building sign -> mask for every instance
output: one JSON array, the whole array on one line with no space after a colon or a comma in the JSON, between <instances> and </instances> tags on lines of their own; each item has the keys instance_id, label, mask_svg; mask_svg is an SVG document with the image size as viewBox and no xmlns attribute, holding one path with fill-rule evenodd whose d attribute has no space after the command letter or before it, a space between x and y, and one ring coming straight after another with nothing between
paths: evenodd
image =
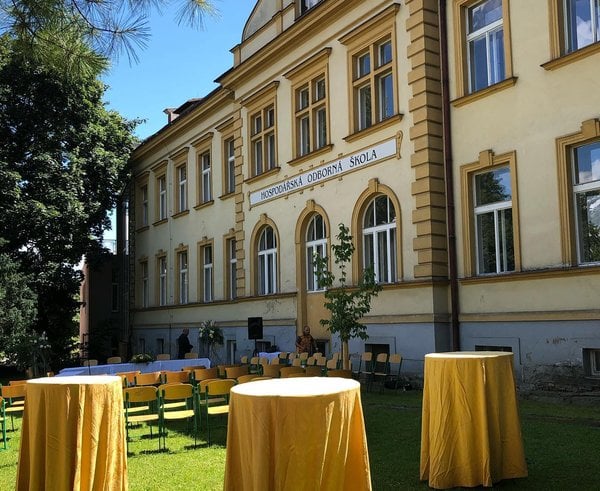
<instances>
[{"instance_id":1,"label":"building sign","mask_svg":"<svg viewBox=\"0 0 600 491\"><path fill-rule=\"evenodd\" d=\"M249 198L250 206L255 206L269 200L288 195L319 183L342 175L361 167L367 166L396 155L396 139L391 139L376 145L311 169L307 171L251 193Z\"/></svg>"}]
</instances>

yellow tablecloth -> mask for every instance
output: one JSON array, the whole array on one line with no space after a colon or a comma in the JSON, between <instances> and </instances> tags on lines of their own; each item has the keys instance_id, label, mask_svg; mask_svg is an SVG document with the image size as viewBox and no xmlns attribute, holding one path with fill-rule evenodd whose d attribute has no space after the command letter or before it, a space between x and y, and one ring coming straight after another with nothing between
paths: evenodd
<instances>
[{"instance_id":1,"label":"yellow tablecloth","mask_svg":"<svg viewBox=\"0 0 600 491\"><path fill-rule=\"evenodd\" d=\"M353 380L338 378L307 377L267 380L247 383L234 387L231 392L224 490L234 491L266 491L289 490L299 491L354 490L371 490L370 472L366 437L360 395L360 384Z\"/></svg>"},{"instance_id":2,"label":"yellow tablecloth","mask_svg":"<svg viewBox=\"0 0 600 491\"><path fill-rule=\"evenodd\" d=\"M106 491L127 490L127 463L121 378L114 376L74 376L61 378L56 377L32 380L27 383L26 403L23 420L17 479L17 491L30 490L77 491L98 490Z\"/></svg>"},{"instance_id":3,"label":"yellow tablecloth","mask_svg":"<svg viewBox=\"0 0 600 491\"><path fill-rule=\"evenodd\" d=\"M431 487L441 489L460 486L471 487L480 485L489 486L502 479L527 477L527 470L523 448L513 371L513 354L500 352L457 352L429 354L425 356L420 473L421 480L428 480Z\"/></svg>"}]
</instances>

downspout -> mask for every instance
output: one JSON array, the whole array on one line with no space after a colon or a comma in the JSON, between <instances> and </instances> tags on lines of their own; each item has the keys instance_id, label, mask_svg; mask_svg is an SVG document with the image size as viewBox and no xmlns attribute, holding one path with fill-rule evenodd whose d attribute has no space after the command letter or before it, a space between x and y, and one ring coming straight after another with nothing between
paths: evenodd
<instances>
[{"instance_id":1,"label":"downspout","mask_svg":"<svg viewBox=\"0 0 600 491\"><path fill-rule=\"evenodd\" d=\"M446 214L447 232L448 271L450 286L451 318L451 336L452 348L455 352L460 350L459 301L457 270L456 238L454 192L451 127L448 67L448 50L446 0L440 0L438 12L439 18L440 60L442 103L443 151L445 178Z\"/></svg>"}]
</instances>

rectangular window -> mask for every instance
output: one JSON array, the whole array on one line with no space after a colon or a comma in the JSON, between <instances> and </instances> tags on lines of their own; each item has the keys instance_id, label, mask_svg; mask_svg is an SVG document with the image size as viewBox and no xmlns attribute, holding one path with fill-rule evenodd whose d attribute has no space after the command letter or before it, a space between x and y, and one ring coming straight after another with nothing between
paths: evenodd
<instances>
[{"instance_id":1,"label":"rectangular window","mask_svg":"<svg viewBox=\"0 0 600 491\"><path fill-rule=\"evenodd\" d=\"M163 175L157 178L158 192L158 214L159 220L165 220L167 217L167 186L166 175Z\"/></svg>"},{"instance_id":2,"label":"rectangular window","mask_svg":"<svg viewBox=\"0 0 600 491\"><path fill-rule=\"evenodd\" d=\"M225 167L225 189L227 194L235 192L235 154L234 139L230 138L225 141L224 146L224 150L226 158Z\"/></svg>"},{"instance_id":3,"label":"rectangular window","mask_svg":"<svg viewBox=\"0 0 600 491\"><path fill-rule=\"evenodd\" d=\"M143 308L147 308L149 305L149 279L148 262L144 261L140 263L141 267L141 303Z\"/></svg>"},{"instance_id":4,"label":"rectangular window","mask_svg":"<svg viewBox=\"0 0 600 491\"><path fill-rule=\"evenodd\" d=\"M298 0L299 6L299 13L302 14L309 10L315 6L323 0Z\"/></svg>"},{"instance_id":5,"label":"rectangular window","mask_svg":"<svg viewBox=\"0 0 600 491\"><path fill-rule=\"evenodd\" d=\"M576 233L576 242L579 264L595 263L600 262L600 141L583 145L572 149L573 194L575 215Z\"/></svg>"},{"instance_id":6,"label":"rectangular window","mask_svg":"<svg viewBox=\"0 0 600 491\"><path fill-rule=\"evenodd\" d=\"M165 256L158 258L159 285L158 292L159 290L159 305L163 306L167 304L167 260Z\"/></svg>"},{"instance_id":7,"label":"rectangular window","mask_svg":"<svg viewBox=\"0 0 600 491\"><path fill-rule=\"evenodd\" d=\"M177 192L177 212L181 212L187 210L187 169L186 165L182 165L177 168L177 185L178 183Z\"/></svg>"},{"instance_id":8,"label":"rectangular window","mask_svg":"<svg viewBox=\"0 0 600 491\"><path fill-rule=\"evenodd\" d=\"M392 117L395 113L394 75L393 68L394 51L390 37L385 37L354 56L353 86L356 115L356 130L359 131Z\"/></svg>"},{"instance_id":9,"label":"rectangular window","mask_svg":"<svg viewBox=\"0 0 600 491\"><path fill-rule=\"evenodd\" d=\"M212 200L212 190L211 167L211 159L210 152L206 152L201 154L199 158L200 178L200 189L201 193L200 200L201 203L206 203Z\"/></svg>"},{"instance_id":10,"label":"rectangular window","mask_svg":"<svg viewBox=\"0 0 600 491\"><path fill-rule=\"evenodd\" d=\"M310 80L295 90L296 98L296 113L295 117L296 133L296 157L300 157L308 154L323 147L327 144L327 94L325 77L323 73L319 73Z\"/></svg>"},{"instance_id":11,"label":"rectangular window","mask_svg":"<svg viewBox=\"0 0 600 491\"><path fill-rule=\"evenodd\" d=\"M586 46L600 41L600 0L563 0L563 18L564 22L565 52L568 53L576 51Z\"/></svg>"},{"instance_id":12,"label":"rectangular window","mask_svg":"<svg viewBox=\"0 0 600 491\"><path fill-rule=\"evenodd\" d=\"M207 245L202 247L202 257L203 277L203 281L202 285L203 289L203 302L211 302L213 299L213 262L212 245Z\"/></svg>"},{"instance_id":13,"label":"rectangular window","mask_svg":"<svg viewBox=\"0 0 600 491\"><path fill-rule=\"evenodd\" d=\"M186 251L178 252L178 271L179 279L178 283L179 297L179 303L184 304L188 303L188 294L189 290L188 283L188 255Z\"/></svg>"},{"instance_id":14,"label":"rectangular window","mask_svg":"<svg viewBox=\"0 0 600 491\"><path fill-rule=\"evenodd\" d=\"M467 59L469 75L469 91L474 92L504 80L505 76L504 43L502 0L485 0L466 9L466 21L467 29L466 38L468 55Z\"/></svg>"},{"instance_id":15,"label":"rectangular window","mask_svg":"<svg viewBox=\"0 0 600 491\"><path fill-rule=\"evenodd\" d=\"M146 184L141 186L140 190L141 206L141 226L147 226L149 223L149 210L148 205L149 207L148 192L148 185Z\"/></svg>"},{"instance_id":16,"label":"rectangular window","mask_svg":"<svg viewBox=\"0 0 600 491\"><path fill-rule=\"evenodd\" d=\"M235 299L237 296L237 266L236 243L236 239L228 239L226 243L227 243L227 266L228 272L227 276L228 278L228 299Z\"/></svg>"},{"instance_id":17,"label":"rectangular window","mask_svg":"<svg viewBox=\"0 0 600 491\"><path fill-rule=\"evenodd\" d=\"M512 200L510 169L506 166L492 171L474 175L474 185L473 183L477 269L478 274L501 273L515 270L515 263L513 233Z\"/></svg>"},{"instance_id":18,"label":"rectangular window","mask_svg":"<svg viewBox=\"0 0 600 491\"><path fill-rule=\"evenodd\" d=\"M275 109L273 105L269 105L251 116L251 127L252 169L253 175L256 176L275 168L277 166L276 159L275 114Z\"/></svg>"}]
</instances>

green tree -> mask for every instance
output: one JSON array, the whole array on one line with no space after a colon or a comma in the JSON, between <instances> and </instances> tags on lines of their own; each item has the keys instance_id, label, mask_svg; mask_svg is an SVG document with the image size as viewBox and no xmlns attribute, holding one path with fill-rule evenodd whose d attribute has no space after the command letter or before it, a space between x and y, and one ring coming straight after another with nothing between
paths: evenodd
<instances>
[{"instance_id":1,"label":"green tree","mask_svg":"<svg viewBox=\"0 0 600 491\"><path fill-rule=\"evenodd\" d=\"M15 47L33 61L68 72L93 74L106 67L108 59L124 54L131 60L137 60L137 49L145 46L150 34L148 21L151 11L169 5L169 0L19 0L0 0L0 34L6 34L17 43ZM178 0L181 4L177 14L177 22L199 27L205 15L217 13L210 0Z\"/></svg>"},{"instance_id":2,"label":"green tree","mask_svg":"<svg viewBox=\"0 0 600 491\"><path fill-rule=\"evenodd\" d=\"M35 293L37 314L30 330L39 337L43 332L47 333L53 361L64 360L70 353L76 328L74 317L78 306L77 297L82 274L75 268L83 256L100 250L103 231L109 227L108 211L115 206L118 194L128 179L127 161L136 141L132 133L136 123L124 119L117 113L106 109L102 99L106 87L97 79L99 73L66 76L63 72L25 57L9 37L0 38L0 142L0 206L3 212L0 216L0 252L17 265L19 273L28 279L29 288Z\"/></svg>"},{"instance_id":3,"label":"green tree","mask_svg":"<svg viewBox=\"0 0 600 491\"><path fill-rule=\"evenodd\" d=\"M338 334L342 342L342 356L344 368L349 368L349 358L348 341L353 338L367 339L366 326L359 322L371 309L371 301L373 297L377 296L382 287L375 282L375 275L373 269L366 269L356 286L348 285L348 274L347 269L355 249L348 228L341 223L336 237L340 243L331 245L333 251L334 261L339 270L338 286L333 287L336 279L329 267L329 258L315 254L314 259L317 280L320 287L325 289L325 301L324 305L331 313L330 319L321 319L320 323L325 326L333 334Z\"/></svg>"}]
</instances>

